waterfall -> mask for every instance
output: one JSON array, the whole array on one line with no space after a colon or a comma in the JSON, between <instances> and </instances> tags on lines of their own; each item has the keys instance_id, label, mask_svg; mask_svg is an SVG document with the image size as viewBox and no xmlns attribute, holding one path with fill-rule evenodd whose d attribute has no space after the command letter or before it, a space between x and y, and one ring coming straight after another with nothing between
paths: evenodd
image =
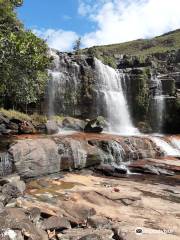
<instances>
[{"instance_id":1,"label":"waterfall","mask_svg":"<svg viewBox=\"0 0 180 240\"><path fill-rule=\"evenodd\" d=\"M165 107L165 97L163 94L162 87L162 83L158 76L151 76L151 88L153 89L152 108L152 113L151 113L153 121L153 127L155 131L161 133L162 131L163 126L163 122Z\"/></svg>"},{"instance_id":2,"label":"waterfall","mask_svg":"<svg viewBox=\"0 0 180 240\"><path fill-rule=\"evenodd\" d=\"M4 176L12 173L12 163L9 153L3 152L4 153L0 153L0 176Z\"/></svg>"},{"instance_id":3,"label":"waterfall","mask_svg":"<svg viewBox=\"0 0 180 240\"><path fill-rule=\"evenodd\" d=\"M58 52L52 49L50 49L50 53L49 54L53 57L53 61L51 69L49 69L49 73L48 96L48 112L50 116L55 115L62 115L60 114L72 116L77 112L77 96L80 84L79 73L80 69L79 65L70 58L67 53L64 53L58 54Z\"/></svg>"},{"instance_id":4,"label":"waterfall","mask_svg":"<svg viewBox=\"0 0 180 240\"><path fill-rule=\"evenodd\" d=\"M59 58L57 54L56 54L51 48L49 53L53 58L53 65L54 63L53 69L49 69L48 72L50 78L48 88L48 98L49 102L48 111L49 116L55 115L55 106L54 108L55 101L56 87L59 83L57 82L61 82L60 83L62 82L58 80L61 79L61 75L62 75L59 71L59 66L60 66L59 62Z\"/></svg>"},{"instance_id":5,"label":"waterfall","mask_svg":"<svg viewBox=\"0 0 180 240\"><path fill-rule=\"evenodd\" d=\"M100 98L98 100L97 105L98 103L102 109L103 106L104 112L108 113L107 114L107 117L110 124L109 131L110 131L122 134L127 134L132 135L138 132L136 128L133 126L128 109L127 103L125 97L123 93L122 84L121 82L124 77L123 73L119 72L112 68L108 66L103 64L100 60L96 59L95 60L95 66L97 74L98 81L97 85Z\"/></svg>"},{"instance_id":6,"label":"waterfall","mask_svg":"<svg viewBox=\"0 0 180 240\"><path fill-rule=\"evenodd\" d=\"M173 146L178 149L179 149L180 152L180 139L176 137L172 137L174 136L170 137L170 141Z\"/></svg>"},{"instance_id":7,"label":"waterfall","mask_svg":"<svg viewBox=\"0 0 180 240\"><path fill-rule=\"evenodd\" d=\"M180 155L180 151L172 145L165 140L164 140L160 137L151 137L151 139L164 153L168 156L172 156L179 157Z\"/></svg>"},{"instance_id":8,"label":"waterfall","mask_svg":"<svg viewBox=\"0 0 180 240\"><path fill-rule=\"evenodd\" d=\"M82 101L84 92L82 92L85 85L84 84L81 79L82 75L82 71L89 71L93 73L91 83L88 83L94 91L96 91L97 95L94 99L94 104L89 105L89 117L101 115L107 118L110 124L109 131L124 134L132 135L138 133L138 130L133 126L128 109L128 106L123 92L122 83L124 80L124 73L105 65L99 59L94 59L95 63L95 72L92 65L88 65L88 61L82 55L81 61L77 60L75 56L70 56L66 53L59 54L54 50L50 50L50 54L54 60L52 68L49 71L50 78L48 91L49 101L48 99L49 107L49 115L62 114L72 116L81 116L87 106Z\"/></svg>"}]
</instances>

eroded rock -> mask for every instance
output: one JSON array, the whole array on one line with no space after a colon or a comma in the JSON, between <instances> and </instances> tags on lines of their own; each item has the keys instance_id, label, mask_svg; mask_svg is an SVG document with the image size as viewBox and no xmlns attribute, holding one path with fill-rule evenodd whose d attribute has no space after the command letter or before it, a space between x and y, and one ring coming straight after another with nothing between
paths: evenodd
<instances>
[{"instance_id":1,"label":"eroded rock","mask_svg":"<svg viewBox=\"0 0 180 240\"><path fill-rule=\"evenodd\" d=\"M61 231L65 229L70 229L71 227L70 222L65 218L54 216L51 217L43 221L42 225L42 229L47 230L59 230Z\"/></svg>"}]
</instances>

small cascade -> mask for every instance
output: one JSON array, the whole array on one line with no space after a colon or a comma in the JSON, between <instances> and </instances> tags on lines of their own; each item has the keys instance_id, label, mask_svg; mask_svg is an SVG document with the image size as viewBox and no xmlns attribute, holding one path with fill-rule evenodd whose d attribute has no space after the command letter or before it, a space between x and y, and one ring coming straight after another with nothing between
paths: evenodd
<instances>
[{"instance_id":1,"label":"small cascade","mask_svg":"<svg viewBox=\"0 0 180 240\"><path fill-rule=\"evenodd\" d=\"M151 137L151 140L164 152L167 156L171 156L178 157L180 156L180 151L172 145L162 138L160 137Z\"/></svg>"},{"instance_id":2,"label":"small cascade","mask_svg":"<svg viewBox=\"0 0 180 240\"><path fill-rule=\"evenodd\" d=\"M180 150L180 138L174 137L170 137L170 141L172 145L176 148Z\"/></svg>"},{"instance_id":3,"label":"small cascade","mask_svg":"<svg viewBox=\"0 0 180 240\"><path fill-rule=\"evenodd\" d=\"M82 141L72 139L68 139L68 142L63 143L59 145L59 150L61 157L60 165L67 165L68 162L68 168L72 168L79 169L86 167L87 159L87 152L84 145L84 142Z\"/></svg>"},{"instance_id":4,"label":"small cascade","mask_svg":"<svg viewBox=\"0 0 180 240\"><path fill-rule=\"evenodd\" d=\"M162 87L162 83L158 76L152 76L151 79L151 86L153 98L152 99L152 108L151 113L153 121L153 123L152 124L155 131L160 133L162 132L163 124L163 119L165 108L165 97L163 94Z\"/></svg>"},{"instance_id":5,"label":"small cascade","mask_svg":"<svg viewBox=\"0 0 180 240\"><path fill-rule=\"evenodd\" d=\"M11 158L9 154L10 153L3 152L1 153L0 154L0 176L5 176L12 173L12 163Z\"/></svg>"},{"instance_id":6,"label":"small cascade","mask_svg":"<svg viewBox=\"0 0 180 240\"><path fill-rule=\"evenodd\" d=\"M87 155L86 149L85 151L83 144L82 143L82 142L75 140L71 140L71 144L72 154L74 161L74 166L76 169L84 167L86 167Z\"/></svg>"},{"instance_id":7,"label":"small cascade","mask_svg":"<svg viewBox=\"0 0 180 240\"><path fill-rule=\"evenodd\" d=\"M98 81L97 86L99 94L100 97L97 103L102 109L102 104L105 112L106 112L108 121L110 122L110 126L109 131L118 133L123 134L127 134L132 135L138 133L137 129L133 126L128 109L127 103L124 95L121 82L124 77L123 73L119 72L108 66L103 64L100 60L96 59L95 60L95 67L97 71L97 75Z\"/></svg>"}]
</instances>

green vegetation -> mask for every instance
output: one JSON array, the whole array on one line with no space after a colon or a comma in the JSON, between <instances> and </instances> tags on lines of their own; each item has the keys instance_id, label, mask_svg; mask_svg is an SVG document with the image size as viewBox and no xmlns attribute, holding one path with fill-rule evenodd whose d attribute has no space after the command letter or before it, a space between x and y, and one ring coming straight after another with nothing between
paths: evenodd
<instances>
[{"instance_id":1,"label":"green vegetation","mask_svg":"<svg viewBox=\"0 0 180 240\"><path fill-rule=\"evenodd\" d=\"M47 72L46 70L50 62L50 58L48 57L47 52L48 48L45 42L41 39L37 37L30 31L26 31L23 27L22 23L18 20L15 11L16 7L22 6L22 0L0 0L0 104L6 108L13 108L17 109L20 108L25 110L26 106L31 103L35 103L40 100L44 92L47 80Z\"/></svg>"},{"instance_id":2,"label":"green vegetation","mask_svg":"<svg viewBox=\"0 0 180 240\"><path fill-rule=\"evenodd\" d=\"M104 63L107 62L107 59L110 59L111 63L115 64L116 56L118 59L121 54L125 54L135 56L140 56L143 58L149 55L159 53L163 53L169 51L180 49L180 30L176 30L155 38L151 39L140 39L133 41L117 44L108 45L100 46L96 46L86 49L83 50L84 53L87 53L92 55L100 59L104 60Z\"/></svg>"},{"instance_id":3,"label":"green vegetation","mask_svg":"<svg viewBox=\"0 0 180 240\"><path fill-rule=\"evenodd\" d=\"M38 115L40 114L35 113L31 115L28 115L24 113L18 111L12 110L6 110L2 108L0 108L0 113L1 113L6 116L10 119L13 118L18 119L22 121L30 121L34 124L46 123L47 121L47 117L43 115Z\"/></svg>"},{"instance_id":4,"label":"green vegetation","mask_svg":"<svg viewBox=\"0 0 180 240\"><path fill-rule=\"evenodd\" d=\"M131 110L135 120L138 122L139 121L145 121L148 112L149 102L149 95L148 76L148 69L141 70L139 69L136 69L132 70L130 75L131 81L131 94L132 100L131 98L132 105L131 103L132 108Z\"/></svg>"}]
</instances>

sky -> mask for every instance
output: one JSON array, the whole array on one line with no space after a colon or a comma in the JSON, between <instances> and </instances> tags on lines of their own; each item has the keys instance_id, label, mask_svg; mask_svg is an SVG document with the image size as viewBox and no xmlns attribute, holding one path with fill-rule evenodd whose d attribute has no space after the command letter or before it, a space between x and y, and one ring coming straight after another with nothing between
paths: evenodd
<instances>
[{"instance_id":1,"label":"sky","mask_svg":"<svg viewBox=\"0 0 180 240\"><path fill-rule=\"evenodd\" d=\"M19 18L23 21L26 28L33 30L34 33L45 39L50 47L63 51L70 51L78 37L81 37L82 46L83 48L97 45L101 45L124 42L142 38L151 38L162 34L166 32L180 28L180 0L24 0L24 5L17 10Z\"/></svg>"}]
</instances>

